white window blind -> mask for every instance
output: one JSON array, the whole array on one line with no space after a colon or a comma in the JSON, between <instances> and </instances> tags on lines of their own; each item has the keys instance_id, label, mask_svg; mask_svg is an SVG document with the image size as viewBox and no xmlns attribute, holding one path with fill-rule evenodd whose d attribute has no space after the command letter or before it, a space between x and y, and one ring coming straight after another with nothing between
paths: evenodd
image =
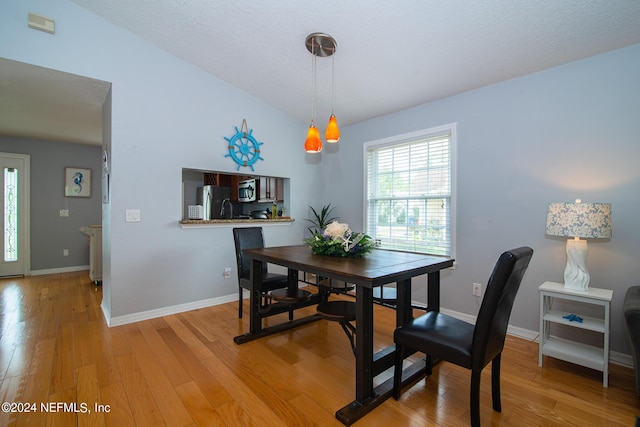
<instances>
[{"instance_id":1,"label":"white window blind","mask_svg":"<svg viewBox=\"0 0 640 427\"><path fill-rule=\"evenodd\" d=\"M455 137L455 126L450 125L414 133L365 144L366 183L365 220L366 233L379 242L381 248L448 256L453 256L453 226L454 222L453 195L453 145Z\"/></svg>"}]
</instances>

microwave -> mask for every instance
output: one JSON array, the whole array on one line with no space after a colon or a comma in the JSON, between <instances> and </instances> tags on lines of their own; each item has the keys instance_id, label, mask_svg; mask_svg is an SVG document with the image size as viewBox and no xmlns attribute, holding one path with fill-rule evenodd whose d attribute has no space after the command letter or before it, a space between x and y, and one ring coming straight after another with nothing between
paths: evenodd
<instances>
[{"instance_id":1,"label":"microwave","mask_svg":"<svg viewBox=\"0 0 640 427\"><path fill-rule=\"evenodd\" d=\"M238 202L251 202L256 201L257 197L257 188L255 179L251 179L247 180L241 181L238 184Z\"/></svg>"}]
</instances>

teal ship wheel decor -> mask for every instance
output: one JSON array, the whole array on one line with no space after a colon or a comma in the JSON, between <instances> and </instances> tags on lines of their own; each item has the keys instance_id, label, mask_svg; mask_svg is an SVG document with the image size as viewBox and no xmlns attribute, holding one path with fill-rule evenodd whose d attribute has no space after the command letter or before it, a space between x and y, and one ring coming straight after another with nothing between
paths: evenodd
<instances>
[{"instance_id":1,"label":"teal ship wheel decor","mask_svg":"<svg viewBox=\"0 0 640 427\"><path fill-rule=\"evenodd\" d=\"M246 119L243 119L242 125L240 130L235 126L236 134L229 138L225 137L223 138L228 141L228 153L224 157L231 157L238 165L237 170L239 170L241 166L250 167L253 172L254 170L253 165L259 160L264 160L260 155L261 151L259 147L265 143L259 142L252 136L253 129L248 130Z\"/></svg>"}]
</instances>

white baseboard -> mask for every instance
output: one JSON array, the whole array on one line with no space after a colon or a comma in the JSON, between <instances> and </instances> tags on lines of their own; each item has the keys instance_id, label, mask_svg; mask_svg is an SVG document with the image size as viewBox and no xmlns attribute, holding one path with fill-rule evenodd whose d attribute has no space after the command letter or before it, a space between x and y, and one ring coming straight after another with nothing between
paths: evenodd
<instances>
[{"instance_id":1,"label":"white baseboard","mask_svg":"<svg viewBox=\"0 0 640 427\"><path fill-rule=\"evenodd\" d=\"M618 352L610 351L610 361L615 364L633 369L634 368L632 355L623 354Z\"/></svg>"},{"instance_id":2,"label":"white baseboard","mask_svg":"<svg viewBox=\"0 0 640 427\"><path fill-rule=\"evenodd\" d=\"M88 264L83 266L76 266L57 268L37 270L32 270L30 273L31 276L35 276L53 274L82 271L89 270L90 266Z\"/></svg>"},{"instance_id":3,"label":"white baseboard","mask_svg":"<svg viewBox=\"0 0 640 427\"><path fill-rule=\"evenodd\" d=\"M104 319L108 327L114 326L111 323L111 316L109 308L108 310L104 303L104 298L103 301L100 306L103 313Z\"/></svg>"},{"instance_id":4,"label":"white baseboard","mask_svg":"<svg viewBox=\"0 0 640 427\"><path fill-rule=\"evenodd\" d=\"M135 313L122 316L112 317L110 313L102 303L101 307L106 321L109 327L117 326L179 313L237 301L237 294L230 295L203 300ZM507 330L507 334L530 341L538 341L539 337L539 332L509 325ZM626 367L633 368L633 363L632 356L618 352L610 351L610 362L619 365ZM475 323L476 316L445 309L441 309L441 312L458 319L471 323ZM248 292L244 291L243 295L244 299L248 296Z\"/></svg>"},{"instance_id":5,"label":"white baseboard","mask_svg":"<svg viewBox=\"0 0 640 427\"><path fill-rule=\"evenodd\" d=\"M509 325L506 334L531 341L539 342L539 335L538 331L529 330L522 328ZM609 359L611 363L626 367L633 368L633 361L631 355L621 353L610 350ZM441 309L441 312L455 318L471 323L475 323L476 316L469 315L467 314L445 309Z\"/></svg>"},{"instance_id":6,"label":"white baseboard","mask_svg":"<svg viewBox=\"0 0 640 427\"><path fill-rule=\"evenodd\" d=\"M234 301L237 301L237 294L231 295L208 299L151 310L121 316L111 317L109 313L102 306L106 322L109 327L117 326L160 317L198 309L222 304Z\"/></svg>"}]
</instances>

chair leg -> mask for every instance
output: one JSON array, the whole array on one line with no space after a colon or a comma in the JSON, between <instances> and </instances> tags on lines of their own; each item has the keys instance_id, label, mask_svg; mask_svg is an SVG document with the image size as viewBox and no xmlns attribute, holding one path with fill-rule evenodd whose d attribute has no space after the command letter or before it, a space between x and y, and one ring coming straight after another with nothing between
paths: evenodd
<instances>
[{"instance_id":1,"label":"chair leg","mask_svg":"<svg viewBox=\"0 0 640 427\"><path fill-rule=\"evenodd\" d=\"M393 396L395 400L399 400L401 392L402 376L402 369L404 358L404 348L396 343L395 360L394 374L393 389Z\"/></svg>"},{"instance_id":2,"label":"chair leg","mask_svg":"<svg viewBox=\"0 0 640 427\"><path fill-rule=\"evenodd\" d=\"M238 305L239 303L238 312L238 317L241 318L243 317L243 291L242 287L239 287L239 296Z\"/></svg>"},{"instance_id":3,"label":"chair leg","mask_svg":"<svg viewBox=\"0 0 640 427\"><path fill-rule=\"evenodd\" d=\"M480 390L481 370L479 371L472 370L471 375L470 398L470 409L471 427L480 427L480 415L479 396Z\"/></svg>"},{"instance_id":4,"label":"chair leg","mask_svg":"<svg viewBox=\"0 0 640 427\"><path fill-rule=\"evenodd\" d=\"M493 409L498 412L501 412L500 382L501 353L499 353L492 361L492 397Z\"/></svg>"}]
</instances>

